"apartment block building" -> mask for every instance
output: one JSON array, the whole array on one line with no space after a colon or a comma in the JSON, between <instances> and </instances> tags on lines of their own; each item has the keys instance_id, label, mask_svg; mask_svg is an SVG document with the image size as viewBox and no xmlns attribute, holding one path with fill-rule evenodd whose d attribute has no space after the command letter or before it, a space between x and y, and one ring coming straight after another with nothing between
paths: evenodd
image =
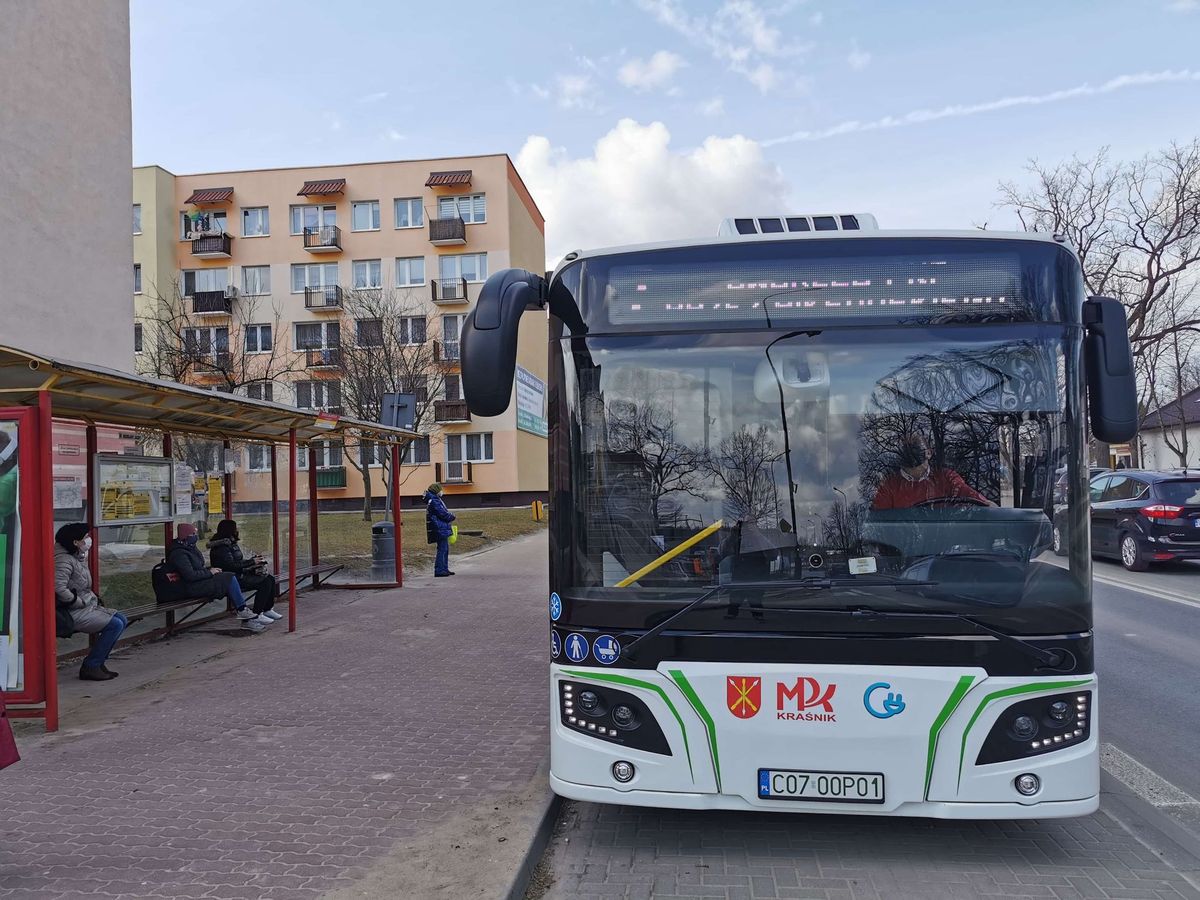
<instances>
[{"instance_id":1,"label":"apartment block building","mask_svg":"<svg viewBox=\"0 0 1200 900\"><path fill-rule=\"evenodd\" d=\"M412 351L402 385L426 411L419 425L429 436L407 448L400 475L402 495L411 503L433 479L442 481L452 505L517 505L545 495L547 479L544 416L513 403L503 416L471 417L462 398L459 364L460 328L488 274L510 267L544 269L544 220L507 154L474 157L179 175L156 166L134 168L135 370L313 409L314 414L362 414L347 407L362 376L352 363L387 338ZM323 506L354 508L363 498L362 466L379 468L378 450L327 443L317 448L317 492ZM236 455L234 508L259 508L270 499L269 458L264 448L246 445ZM518 362L535 397L546 376L546 320L528 315L521 325ZM373 497L382 495L381 478L371 476Z\"/></svg>"}]
</instances>

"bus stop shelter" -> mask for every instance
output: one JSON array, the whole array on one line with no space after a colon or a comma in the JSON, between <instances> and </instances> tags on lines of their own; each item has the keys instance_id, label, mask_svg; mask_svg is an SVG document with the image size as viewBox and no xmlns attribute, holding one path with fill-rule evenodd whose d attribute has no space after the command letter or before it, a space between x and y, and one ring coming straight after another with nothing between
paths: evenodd
<instances>
[{"instance_id":1,"label":"bus stop shelter","mask_svg":"<svg viewBox=\"0 0 1200 900\"><path fill-rule=\"evenodd\" d=\"M60 360L0 345L0 690L4 691L11 717L44 718L48 732L58 728L54 570L55 496L52 428L54 421L79 423L86 427L85 508L94 548L89 561L96 592L101 593L99 564L101 491L101 466L136 460L140 472L168 479L160 486L130 493L130 521L162 524L164 544L171 543L177 507L171 437L188 435L233 445L260 444L270 448L271 518L274 573L288 572L288 632L297 630L297 568L298 449L307 448L308 506L311 561L320 560L316 469L313 442L352 438L386 446L390 451L395 580L378 586L402 585L399 471L401 447L420 435L414 431L346 417L334 416L79 363ZM98 452L97 428L116 426L161 434L161 457L128 457ZM281 551L275 447L288 448L286 556ZM222 510L225 517L232 515L231 474L224 472Z\"/></svg>"}]
</instances>

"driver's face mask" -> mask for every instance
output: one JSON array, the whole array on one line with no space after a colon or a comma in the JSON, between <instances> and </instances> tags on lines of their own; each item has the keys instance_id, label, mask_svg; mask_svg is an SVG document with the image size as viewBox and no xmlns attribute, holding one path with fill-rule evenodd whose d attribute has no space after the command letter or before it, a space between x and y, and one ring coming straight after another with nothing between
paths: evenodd
<instances>
[{"instance_id":1,"label":"driver's face mask","mask_svg":"<svg viewBox=\"0 0 1200 900\"><path fill-rule=\"evenodd\" d=\"M930 454L928 449L920 444L913 443L902 446L898 454L898 460L901 474L906 480L914 482L928 479L930 471L929 460Z\"/></svg>"}]
</instances>

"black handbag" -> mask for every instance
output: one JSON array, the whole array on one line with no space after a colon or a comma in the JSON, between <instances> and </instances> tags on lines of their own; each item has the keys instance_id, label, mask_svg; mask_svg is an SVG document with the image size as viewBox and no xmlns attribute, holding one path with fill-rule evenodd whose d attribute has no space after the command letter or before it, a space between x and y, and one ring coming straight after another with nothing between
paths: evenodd
<instances>
[{"instance_id":1,"label":"black handbag","mask_svg":"<svg viewBox=\"0 0 1200 900\"><path fill-rule=\"evenodd\" d=\"M69 609L60 604L56 604L55 614L56 626L56 636L59 638L69 638L73 636L75 631L73 620Z\"/></svg>"}]
</instances>

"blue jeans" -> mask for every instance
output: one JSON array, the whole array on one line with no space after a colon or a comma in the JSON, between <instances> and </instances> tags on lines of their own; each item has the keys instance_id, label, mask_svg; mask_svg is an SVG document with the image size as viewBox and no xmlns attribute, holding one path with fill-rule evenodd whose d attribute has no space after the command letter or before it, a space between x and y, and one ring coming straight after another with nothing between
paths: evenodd
<instances>
[{"instance_id":1,"label":"blue jeans","mask_svg":"<svg viewBox=\"0 0 1200 900\"><path fill-rule=\"evenodd\" d=\"M127 619L119 612L115 612L109 623L98 633L96 642L83 661L83 666L87 668L98 668L103 666L120 636L128 624Z\"/></svg>"},{"instance_id":2,"label":"blue jeans","mask_svg":"<svg viewBox=\"0 0 1200 900\"><path fill-rule=\"evenodd\" d=\"M230 581L228 592L228 596L236 611L245 607L246 602L239 583L234 576Z\"/></svg>"},{"instance_id":3,"label":"blue jeans","mask_svg":"<svg viewBox=\"0 0 1200 900\"><path fill-rule=\"evenodd\" d=\"M449 571L449 537L438 537L437 542L437 548L435 558L435 575L442 574L447 574Z\"/></svg>"}]
</instances>

